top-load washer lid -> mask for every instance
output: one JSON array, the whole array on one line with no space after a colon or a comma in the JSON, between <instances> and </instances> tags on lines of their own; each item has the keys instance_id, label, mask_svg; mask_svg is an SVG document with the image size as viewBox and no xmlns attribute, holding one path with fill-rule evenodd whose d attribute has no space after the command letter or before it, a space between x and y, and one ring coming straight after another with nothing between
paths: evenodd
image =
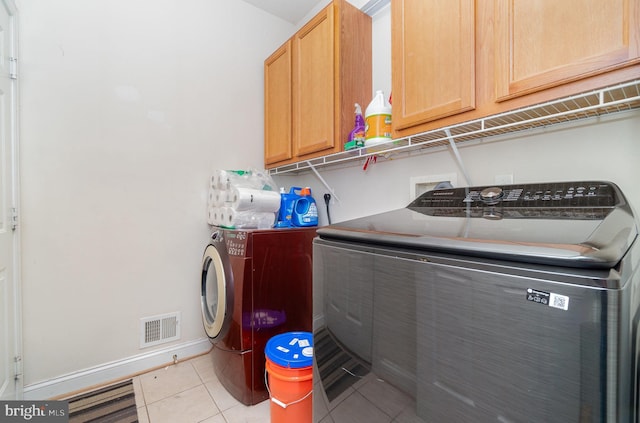
<instances>
[{"instance_id":1,"label":"top-load washer lid","mask_svg":"<svg viewBox=\"0 0 640 423\"><path fill-rule=\"evenodd\" d=\"M463 187L430 191L423 194L405 208L347 221L320 228L317 232L321 239L337 239L360 243L506 259L526 262L590 268L609 268L617 264L637 237L638 232L633 212L619 188L614 183L597 181L582 181L498 186Z\"/></svg>"}]
</instances>

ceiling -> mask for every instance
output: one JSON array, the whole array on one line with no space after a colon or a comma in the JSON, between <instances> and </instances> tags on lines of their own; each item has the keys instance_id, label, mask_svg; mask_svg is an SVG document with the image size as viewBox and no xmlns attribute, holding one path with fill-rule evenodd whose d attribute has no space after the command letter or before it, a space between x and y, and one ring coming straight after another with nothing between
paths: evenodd
<instances>
[{"instance_id":1,"label":"ceiling","mask_svg":"<svg viewBox=\"0 0 640 423\"><path fill-rule=\"evenodd\" d=\"M298 23L303 18L317 5L324 0L242 0L269 13L294 24Z\"/></svg>"}]
</instances>

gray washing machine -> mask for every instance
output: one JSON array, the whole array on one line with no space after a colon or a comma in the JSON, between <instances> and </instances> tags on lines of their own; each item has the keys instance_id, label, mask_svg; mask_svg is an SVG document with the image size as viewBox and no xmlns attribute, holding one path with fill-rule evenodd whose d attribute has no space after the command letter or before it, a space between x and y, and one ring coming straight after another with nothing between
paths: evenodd
<instances>
[{"instance_id":1,"label":"gray washing machine","mask_svg":"<svg viewBox=\"0 0 640 423\"><path fill-rule=\"evenodd\" d=\"M315 334L328 334L366 369L413 399L412 421L430 423L584 423L637 423L638 406L640 291L640 246L636 217L620 189L613 183L597 181L566 182L442 189L425 193L405 208L319 228L314 244L314 295L315 315L322 316L323 327L315 328ZM396 419L380 408L381 422ZM322 340L315 341L317 358Z\"/></svg>"}]
</instances>

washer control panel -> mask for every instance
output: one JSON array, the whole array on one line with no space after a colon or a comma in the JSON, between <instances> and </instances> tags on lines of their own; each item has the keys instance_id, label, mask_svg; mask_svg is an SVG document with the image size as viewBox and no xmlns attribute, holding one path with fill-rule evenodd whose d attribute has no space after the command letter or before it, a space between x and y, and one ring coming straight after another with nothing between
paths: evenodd
<instances>
[{"instance_id":1,"label":"washer control panel","mask_svg":"<svg viewBox=\"0 0 640 423\"><path fill-rule=\"evenodd\" d=\"M619 189L609 182L589 181L581 182L566 182L495 186L467 187L436 190L424 193L407 207L425 214L454 216L471 215L487 216L487 209L490 215L497 215L503 217L556 217L597 219L605 216L620 203Z\"/></svg>"},{"instance_id":2,"label":"washer control panel","mask_svg":"<svg viewBox=\"0 0 640 423\"><path fill-rule=\"evenodd\" d=\"M601 206L614 206L613 197L607 187L599 184L591 184L585 185L576 184L568 186L527 186L511 188L490 187L479 191L472 189L465 195L464 202L473 202L480 201L486 203L494 203L501 201L510 203L517 202L537 204L544 207L566 206L591 204ZM587 201L572 201L573 199L587 198ZM543 202L550 202L549 204Z\"/></svg>"}]
</instances>

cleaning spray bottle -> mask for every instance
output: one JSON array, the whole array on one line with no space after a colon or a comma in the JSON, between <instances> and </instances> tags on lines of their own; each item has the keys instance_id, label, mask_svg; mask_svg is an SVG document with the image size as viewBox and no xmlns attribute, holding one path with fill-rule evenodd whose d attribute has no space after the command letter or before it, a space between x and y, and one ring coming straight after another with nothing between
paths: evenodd
<instances>
[{"instance_id":1,"label":"cleaning spray bottle","mask_svg":"<svg viewBox=\"0 0 640 423\"><path fill-rule=\"evenodd\" d=\"M365 147L371 147L391 140L392 107L390 103L385 99L383 91L378 90L365 112L365 124L366 128L365 137Z\"/></svg>"},{"instance_id":2,"label":"cleaning spray bottle","mask_svg":"<svg viewBox=\"0 0 640 423\"><path fill-rule=\"evenodd\" d=\"M359 103L355 103L355 122L353 130L349 134L348 142L344 146L345 151L363 147L365 142L365 122L363 117L361 107Z\"/></svg>"},{"instance_id":3,"label":"cleaning spray bottle","mask_svg":"<svg viewBox=\"0 0 640 423\"><path fill-rule=\"evenodd\" d=\"M317 204L311 194L311 189L308 187L304 187L300 192L300 196L294 203L291 221L294 226L299 227L318 226L318 215Z\"/></svg>"}]
</instances>

